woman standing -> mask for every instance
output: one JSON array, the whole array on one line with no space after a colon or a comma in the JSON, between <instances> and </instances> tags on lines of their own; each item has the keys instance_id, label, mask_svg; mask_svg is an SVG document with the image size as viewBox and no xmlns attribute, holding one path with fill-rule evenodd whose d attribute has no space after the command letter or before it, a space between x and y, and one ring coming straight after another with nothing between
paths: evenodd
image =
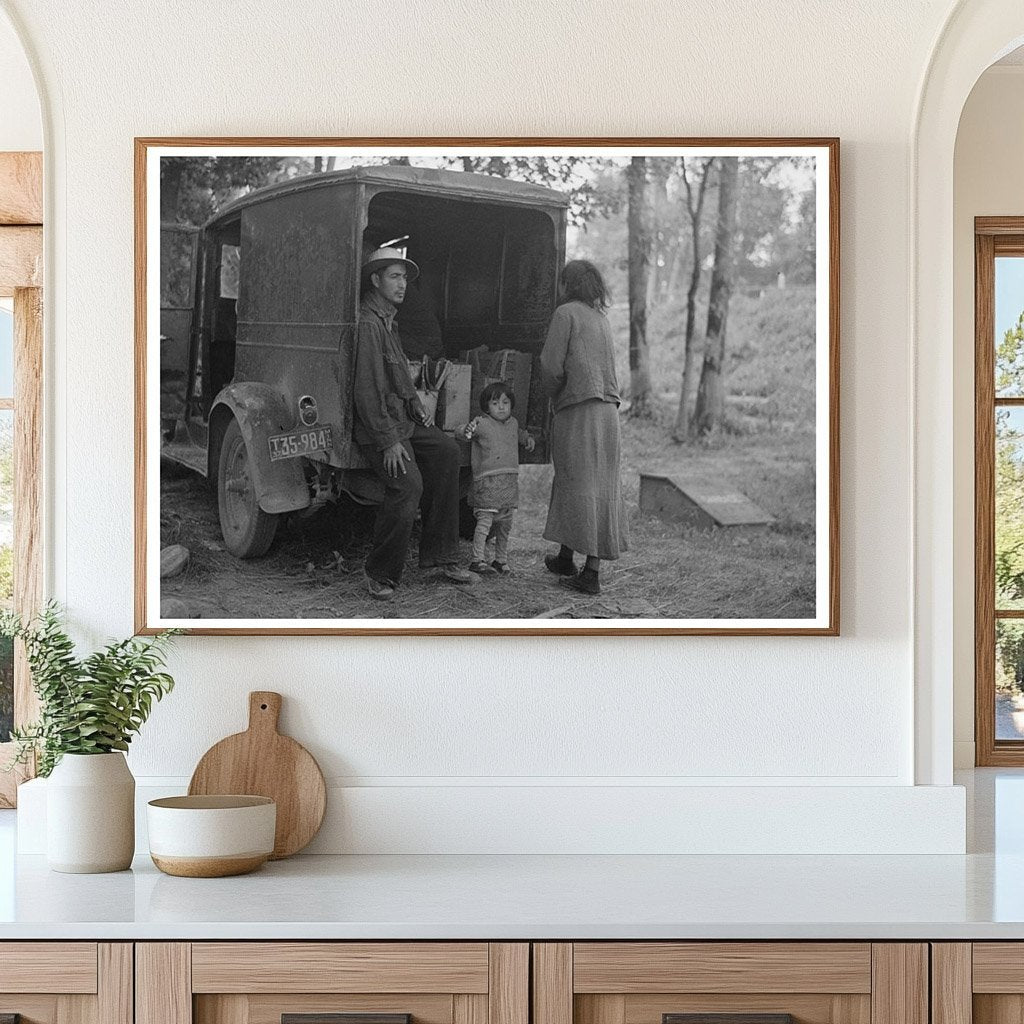
<instances>
[{"instance_id":1,"label":"woman standing","mask_svg":"<svg viewBox=\"0 0 1024 1024\"><path fill-rule=\"evenodd\" d=\"M562 299L553 316L540 359L543 377L554 406L552 453L554 477L544 538L560 545L559 553L545 556L545 566L561 577L561 585L588 594L600 594L599 571L601 559L617 559L628 547L619 476L620 448L618 413L620 399L615 370L612 334L605 312L608 305L607 290L597 266L583 259L568 262L561 274ZM585 564L578 572L573 560L575 551L585 555Z\"/></svg>"}]
</instances>

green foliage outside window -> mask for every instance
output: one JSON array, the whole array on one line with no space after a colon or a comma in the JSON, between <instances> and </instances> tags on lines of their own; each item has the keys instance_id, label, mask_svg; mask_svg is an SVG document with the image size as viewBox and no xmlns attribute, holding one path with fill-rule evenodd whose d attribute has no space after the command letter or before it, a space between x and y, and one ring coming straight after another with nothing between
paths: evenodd
<instances>
[{"instance_id":1,"label":"green foliage outside window","mask_svg":"<svg viewBox=\"0 0 1024 1024\"><path fill-rule=\"evenodd\" d=\"M1024 607L1024 419L1020 418L1024 412L1003 407L996 410L995 481L995 608L1008 609ZM1003 397L1024 395L1024 311L1014 326L1006 331L996 350L996 394ZM997 687L1004 691L1014 689L1024 692L1024 631L1018 623L1006 620L996 620Z\"/></svg>"}]
</instances>

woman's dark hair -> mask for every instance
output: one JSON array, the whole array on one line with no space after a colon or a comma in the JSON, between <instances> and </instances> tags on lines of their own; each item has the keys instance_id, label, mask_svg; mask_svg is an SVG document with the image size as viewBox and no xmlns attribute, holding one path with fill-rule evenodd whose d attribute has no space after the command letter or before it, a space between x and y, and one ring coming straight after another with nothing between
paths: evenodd
<instances>
[{"instance_id":1,"label":"woman's dark hair","mask_svg":"<svg viewBox=\"0 0 1024 1024\"><path fill-rule=\"evenodd\" d=\"M609 306L609 298L607 289L599 270L591 261L579 259L568 262L562 270L561 281L564 291L562 302L579 301L596 309L603 310Z\"/></svg>"},{"instance_id":2,"label":"woman's dark hair","mask_svg":"<svg viewBox=\"0 0 1024 1024\"><path fill-rule=\"evenodd\" d=\"M494 399L503 395L509 396L510 406L514 411L515 403L515 395L509 386L504 381L497 381L485 387L480 396L480 407L483 412L488 412L489 403Z\"/></svg>"}]
</instances>

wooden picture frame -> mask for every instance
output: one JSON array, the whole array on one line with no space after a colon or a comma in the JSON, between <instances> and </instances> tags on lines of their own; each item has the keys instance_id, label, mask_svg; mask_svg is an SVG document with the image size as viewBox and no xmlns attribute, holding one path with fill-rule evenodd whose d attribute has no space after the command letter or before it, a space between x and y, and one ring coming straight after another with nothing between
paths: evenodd
<instances>
[{"instance_id":1,"label":"wooden picture frame","mask_svg":"<svg viewBox=\"0 0 1024 1024\"><path fill-rule=\"evenodd\" d=\"M204 634L491 635L835 635L839 634L839 140L834 138L339 138L152 138L135 139L136 527L136 630L148 634L173 625ZM550 457L552 408L540 384L539 353L554 309L562 260L604 244L605 274L615 276L608 318L631 393L620 406L619 422L644 426L623 439L623 483L636 544L619 562L603 561L600 596L568 591L544 567L541 555L559 548L541 537L546 476L531 464L520 470L521 502L510 561L514 576L460 587L407 570L392 602L373 602L363 586L359 542L333 536L308 507L323 499L352 501L352 522L372 491L353 433L350 381L363 263L371 246L394 242L425 265L423 285L449 355L478 394L482 381L504 379L536 445L523 464ZM224 562L225 545L260 554L270 518L282 552L272 572ZM340 381L328 398L282 372L281 347L309 353L307 381ZM656 308L661 342L652 378L641 339L648 293L667 304ZM209 523L243 503L243 544L218 539ZM676 338L682 267L693 285L688 350ZM708 432L691 442L695 383L708 375ZM218 481L219 497L201 497L195 478L168 468L171 458ZM266 424L253 428L236 392L258 389ZM676 231L671 280L660 245L684 211L690 229ZM748 385L727 396L722 377L748 359ZM288 479L271 497L267 466L289 460ZM797 338L792 350L765 341L774 329ZM708 309L715 286L734 327ZM245 442L232 435L226 470L220 463L231 417ZM773 459L744 440L746 432L771 443ZM792 331L755 318L759 302ZM161 551L167 559L180 574L161 583ZM685 396L674 425L666 417L680 388ZM243 177L249 173L272 183L250 193ZM729 329L746 338L744 349L728 349ZM692 361L687 385L672 368ZM663 440L683 422L678 446Z\"/></svg>"}]
</instances>

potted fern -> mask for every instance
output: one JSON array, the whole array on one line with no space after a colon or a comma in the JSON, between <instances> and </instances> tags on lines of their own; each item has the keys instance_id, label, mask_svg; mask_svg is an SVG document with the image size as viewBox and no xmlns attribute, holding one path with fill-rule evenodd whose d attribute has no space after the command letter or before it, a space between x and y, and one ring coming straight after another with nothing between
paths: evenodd
<instances>
[{"instance_id":1,"label":"potted fern","mask_svg":"<svg viewBox=\"0 0 1024 1024\"><path fill-rule=\"evenodd\" d=\"M22 640L40 708L39 720L12 733L17 752L13 764L23 763L35 755L38 775L47 777L47 858L51 869L67 872L104 872L129 868L134 852L134 780L123 756L133 736L151 714L152 705L173 689L173 678L162 669L173 630L151 638L134 637L112 643L79 659L55 603L50 602L37 618L25 624L13 611L0 612L0 634Z\"/></svg>"}]
</instances>

